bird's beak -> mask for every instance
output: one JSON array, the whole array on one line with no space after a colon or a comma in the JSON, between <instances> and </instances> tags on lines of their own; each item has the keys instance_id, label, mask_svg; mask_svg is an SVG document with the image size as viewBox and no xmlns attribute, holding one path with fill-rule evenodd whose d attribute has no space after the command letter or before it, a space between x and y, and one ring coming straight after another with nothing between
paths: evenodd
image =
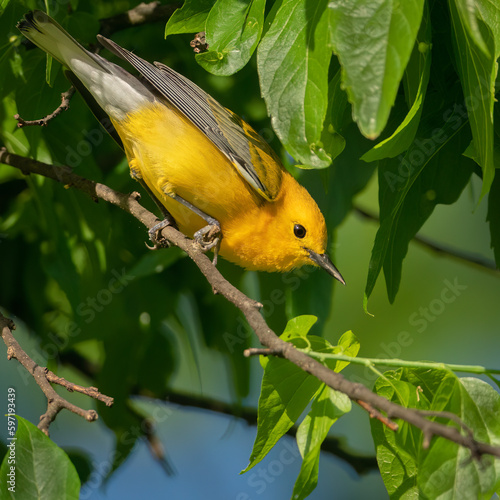
<instances>
[{"instance_id":1,"label":"bird's beak","mask_svg":"<svg viewBox=\"0 0 500 500\"><path fill-rule=\"evenodd\" d=\"M342 276L329 257L326 253L322 254L318 254L312 250L308 249L310 259L316 264L324 269L332 276L342 283L344 286L346 283Z\"/></svg>"}]
</instances>

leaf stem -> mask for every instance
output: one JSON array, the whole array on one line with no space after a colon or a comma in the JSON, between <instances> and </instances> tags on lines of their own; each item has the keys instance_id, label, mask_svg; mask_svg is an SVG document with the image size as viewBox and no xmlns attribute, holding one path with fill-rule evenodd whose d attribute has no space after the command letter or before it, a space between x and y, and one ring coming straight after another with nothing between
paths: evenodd
<instances>
[{"instance_id":1,"label":"leaf stem","mask_svg":"<svg viewBox=\"0 0 500 500\"><path fill-rule=\"evenodd\" d=\"M493 374L500 374L500 369L491 369L476 365L467 365L419 361L411 361L394 358L386 359L368 358L354 357L342 354L326 353L321 353L312 351L305 349L296 349L305 353L314 358L321 359L332 359L340 361L344 361L369 367L371 370L375 366L379 365L397 367L420 368L445 369L456 372L461 372L486 375Z\"/></svg>"}]
</instances>

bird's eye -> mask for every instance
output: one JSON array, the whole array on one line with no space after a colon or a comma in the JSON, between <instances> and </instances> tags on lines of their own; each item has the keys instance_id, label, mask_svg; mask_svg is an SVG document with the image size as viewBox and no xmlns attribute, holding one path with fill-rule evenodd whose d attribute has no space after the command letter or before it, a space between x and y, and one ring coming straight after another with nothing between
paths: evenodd
<instances>
[{"instance_id":1,"label":"bird's eye","mask_svg":"<svg viewBox=\"0 0 500 500\"><path fill-rule=\"evenodd\" d=\"M298 238L302 239L305 237L306 233L306 229L300 224L295 224L294 227L294 235Z\"/></svg>"}]
</instances>

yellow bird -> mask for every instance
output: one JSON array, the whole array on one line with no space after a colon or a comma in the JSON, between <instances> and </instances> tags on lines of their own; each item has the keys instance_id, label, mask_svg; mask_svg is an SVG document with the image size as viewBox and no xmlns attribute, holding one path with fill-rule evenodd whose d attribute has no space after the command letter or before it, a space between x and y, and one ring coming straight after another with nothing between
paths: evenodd
<instances>
[{"instance_id":1,"label":"yellow bird","mask_svg":"<svg viewBox=\"0 0 500 500\"><path fill-rule=\"evenodd\" d=\"M132 176L144 186L166 216L163 225L175 222L181 232L196 239L206 249L217 246L222 257L247 269L285 272L306 264L320 266L345 285L344 280L326 253L327 233L324 217L308 192L289 174L267 142L239 117L222 106L195 84L162 63L151 64L98 34L98 40L107 49L132 65L142 77L132 75L121 67L85 49L54 20L41 11L32 11L17 26L23 35L70 70L70 79L106 113L111 121L126 153Z\"/></svg>"}]
</instances>

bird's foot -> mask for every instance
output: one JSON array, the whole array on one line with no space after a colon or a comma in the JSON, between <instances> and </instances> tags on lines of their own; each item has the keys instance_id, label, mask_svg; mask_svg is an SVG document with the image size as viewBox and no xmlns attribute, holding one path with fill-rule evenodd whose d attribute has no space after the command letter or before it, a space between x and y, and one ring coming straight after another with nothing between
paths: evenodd
<instances>
[{"instance_id":1,"label":"bird's foot","mask_svg":"<svg viewBox=\"0 0 500 500\"><path fill-rule=\"evenodd\" d=\"M222 236L220 225L217 221L213 220L215 221L211 223L197 231L194 235L194 239L204 253L210 250L215 247L215 263Z\"/></svg>"},{"instance_id":2,"label":"bird's foot","mask_svg":"<svg viewBox=\"0 0 500 500\"><path fill-rule=\"evenodd\" d=\"M161 232L165 227L172 226L176 226L170 219L165 219L155 225L148 231L149 237L153 244L152 246L146 245L150 250L156 250L160 248L166 248L170 247L170 243L166 239L161 236Z\"/></svg>"}]
</instances>

